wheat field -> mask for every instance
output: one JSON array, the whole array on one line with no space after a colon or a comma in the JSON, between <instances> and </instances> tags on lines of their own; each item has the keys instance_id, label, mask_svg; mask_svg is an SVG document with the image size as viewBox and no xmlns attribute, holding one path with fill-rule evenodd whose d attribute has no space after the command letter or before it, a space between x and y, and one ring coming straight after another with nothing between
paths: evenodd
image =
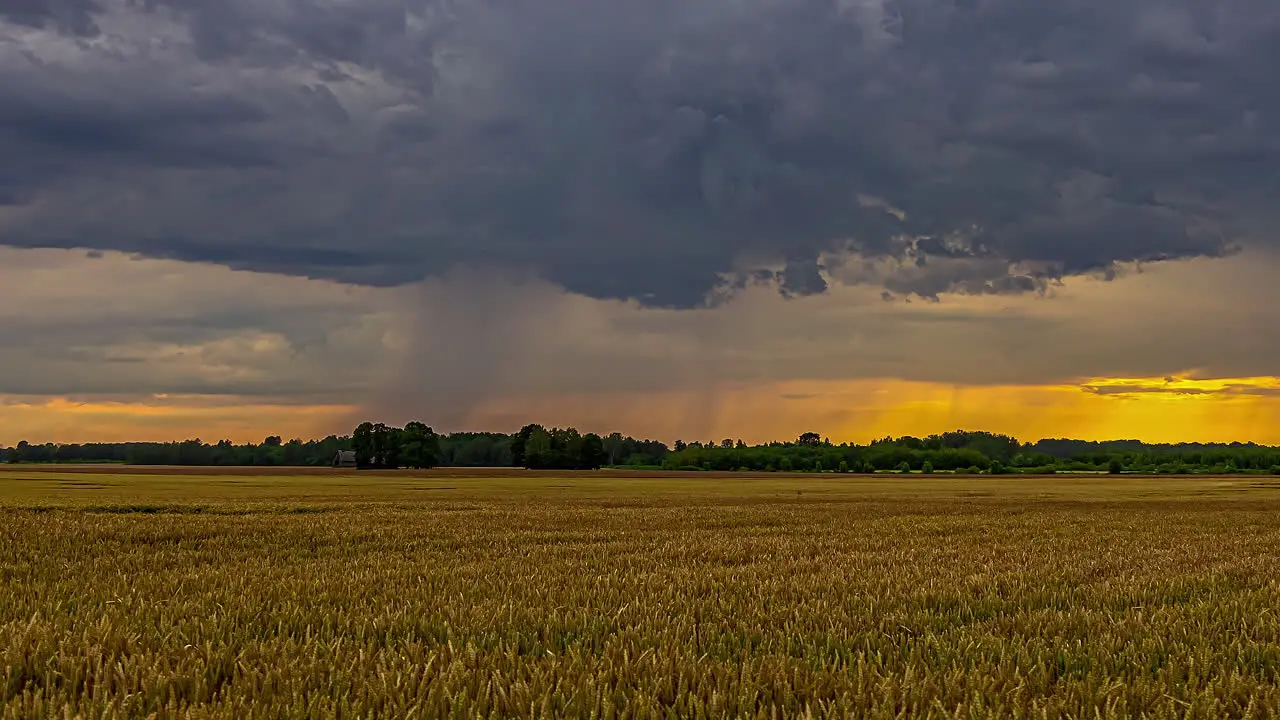
<instances>
[{"instance_id":1,"label":"wheat field","mask_svg":"<svg viewBox=\"0 0 1280 720\"><path fill-rule=\"evenodd\" d=\"M1264 478L969 478L749 477L499 473L257 473L17 466L0 471L0 718L345 718L678 717L1197 718L1280 717L1280 481Z\"/></svg>"}]
</instances>

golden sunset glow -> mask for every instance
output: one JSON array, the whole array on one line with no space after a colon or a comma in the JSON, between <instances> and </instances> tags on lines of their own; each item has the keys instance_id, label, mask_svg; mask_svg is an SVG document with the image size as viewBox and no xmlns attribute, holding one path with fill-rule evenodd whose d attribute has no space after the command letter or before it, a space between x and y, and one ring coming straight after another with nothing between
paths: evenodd
<instances>
[{"instance_id":1,"label":"golden sunset glow","mask_svg":"<svg viewBox=\"0 0 1280 720\"><path fill-rule=\"evenodd\" d=\"M1133 398L1140 395L1155 394L1185 399L1194 399L1212 396L1262 397L1280 395L1280 378L1267 376L1261 377L1198 379L1171 376L1163 378L1151 379L1098 378L1082 383L1085 390L1099 394Z\"/></svg>"},{"instance_id":2,"label":"golden sunset glow","mask_svg":"<svg viewBox=\"0 0 1280 720\"><path fill-rule=\"evenodd\" d=\"M1091 378L1074 385L1018 386L957 385L887 379L836 381L797 381L754 386L736 385L694 393L687 392L514 398L486 403L469 417L468 428L512 431L532 416L549 425L572 425L602 432L624 427L627 433L671 441L734 438L756 443L789 438L812 429L836 441L863 442L886 436L921 435L958 429L980 429L1009 434L1026 441L1055 436L1092 440L1124 438L1155 442L1194 441L1280 443L1280 377L1241 378ZM24 437L1 437L0 443L26 439L58 442L171 440L198 437L207 440L258 441L268 435L308 438L348 433L359 408L345 405L278 405L182 397L133 402L79 402L61 398L0 404L0 428L24 428Z\"/></svg>"},{"instance_id":3,"label":"golden sunset glow","mask_svg":"<svg viewBox=\"0 0 1280 720\"><path fill-rule=\"evenodd\" d=\"M810 430L829 436L834 441L866 442L884 436L921 435L958 429L981 429L1013 435L1027 442L1053 436L1092 440L1124 438L1155 442L1210 441L1280 443L1280 379L1273 377L1200 380L1152 378L1126 379L1119 378L1089 379L1077 385L1017 386L974 386L884 379L822 382L800 381L761 386L734 386L699 394L675 393L510 401L487 405L472 417L475 426L501 426L504 419L525 414L546 419L548 423L598 428L621 427L663 439L707 440L728 437L754 443L789 438Z\"/></svg>"},{"instance_id":4,"label":"golden sunset glow","mask_svg":"<svg viewBox=\"0 0 1280 720\"><path fill-rule=\"evenodd\" d=\"M336 432L347 434L351 428L339 427L335 419L351 413L351 407L332 405L273 405L224 399L213 401L207 398L167 397L144 402L82 402L60 398L36 401L11 400L0 404L0 428L5 430L0 443L14 444L24 439L34 442L81 443L90 442L167 441L199 438L207 442L229 439L235 442L258 442L270 435L308 439ZM21 428L22 437L12 435Z\"/></svg>"}]
</instances>

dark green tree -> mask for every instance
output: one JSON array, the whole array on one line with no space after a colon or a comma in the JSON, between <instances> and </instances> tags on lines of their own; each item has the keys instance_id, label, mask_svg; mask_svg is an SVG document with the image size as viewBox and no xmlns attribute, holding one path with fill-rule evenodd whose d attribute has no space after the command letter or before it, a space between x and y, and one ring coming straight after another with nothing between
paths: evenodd
<instances>
[{"instance_id":1,"label":"dark green tree","mask_svg":"<svg viewBox=\"0 0 1280 720\"><path fill-rule=\"evenodd\" d=\"M520 429L512 438L511 443L511 453L512 463L514 467L529 467L526 456L527 450L527 444L530 438L535 431L544 430L541 425L535 424L528 424Z\"/></svg>"},{"instance_id":2,"label":"dark green tree","mask_svg":"<svg viewBox=\"0 0 1280 720\"><path fill-rule=\"evenodd\" d=\"M584 469L598 469L605 463L606 455L602 438L594 433L588 433L582 437L580 449L580 457L579 468Z\"/></svg>"},{"instance_id":3,"label":"dark green tree","mask_svg":"<svg viewBox=\"0 0 1280 720\"><path fill-rule=\"evenodd\" d=\"M357 466L363 468L394 469L403 466L403 430L380 423L365 423L361 424L354 430L352 440L353 449L356 453Z\"/></svg>"},{"instance_id":4,"label":"dark green tree","mask_svg":"<svg viewBox=\"0 0 1280 720\"><path fill-rule=\"evenodd\" d=\"M357 468L371 467L375 456L375 450L373 437L374 425L370 422L363 422L355 428L352 438L352 448L356 455Z\"/></svg>"},{"instance_id":5,"label":"dark green tree","mask_svg":"<svg viewBox=\"0 0 1280 720\"><path fill-rule=\"evenodd\" d=\"M379 423L374 425L374 442L378 457L377 467L388 469L395 469L402 466L403 442L401 429Z\"/></svg>"},{"instance_id":6,"label":"dark green tree","mask_svg":"<svg viewBox=\"0 0 1280 720\"><path fill-rule=\"evenodd\" d=\"M524 467L532 469L549 469L554 467L556 459L553 450L552 434L540 426L533 426L524 446Z\"/></svg>"},{"instance_id":7,"label":"dark green tree","mask_svg":"<svg viewBox=\"0 0 1280 720\"><path fill-rule=\"evenodd\" d=\"M434 467L440 462L440 441L438 436L431 427L419 422L415 421L406 424L401 432L402 444L401 450L403 463L407 466L414 469L425 469Z\"/></svg>"},{"instance_id":8,"label":"dark green tree","mask_svg":"<svg viewBox=\"0 0 1280 720\"><path fill-rule=\"evenodd\" d=\"M604 438L604 444L608 465L616 465L620 463L624 460L623 453L626 441L624 437L621 433L615 432Z\"/></svg>"}]
</instances>

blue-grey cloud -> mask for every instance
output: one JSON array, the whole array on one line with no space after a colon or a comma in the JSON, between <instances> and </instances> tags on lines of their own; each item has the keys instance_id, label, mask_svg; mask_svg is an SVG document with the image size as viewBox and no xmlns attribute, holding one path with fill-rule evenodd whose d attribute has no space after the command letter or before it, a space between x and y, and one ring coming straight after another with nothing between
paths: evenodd
<instances>
[{"instance_id":1,"label":"blue-grey cloud","mask_svg":"<svg viewBox=\"0 0 1280 720\"><path fill-rule=\"evenodd\" d=\"M72 34L86 36L95 35L98 30L93 18L102 9L96 0L7 0L0 8L0 20L32 28L49 28Z\"/></svg>"},{"instance_id":2,"label":"blue-grey cloud","mask_svg":"<svg viewBox=\"0 0 1280 720\"><path fill-rule=\"evenodd\" d=\"M1264 0L1095 1L1045 5L1006 0L616 0L486 1L387 0L353 3L163 0L18 0L0 11L0 244L111 249L382 285L442 274L459 265L531 269L574 292L665 306L695 306L769 273L785 295L820 293L833 280L883 283L892 293L1029 292L1069 275L1112 272L1117 264L1225 254L1276 229L1271 204L1280 152L1280 98L1272 91L1271 70L1280 66L1280 8ZM905 268L891 274L840 271L840 263L884 260Z\"/></svg>"}]
</instances>

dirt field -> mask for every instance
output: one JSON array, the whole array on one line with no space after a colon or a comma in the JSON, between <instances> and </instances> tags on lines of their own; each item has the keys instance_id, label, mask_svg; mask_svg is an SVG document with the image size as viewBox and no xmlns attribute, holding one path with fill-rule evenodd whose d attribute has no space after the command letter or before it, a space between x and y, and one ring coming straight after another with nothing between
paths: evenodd
<instances>
[{"instance_id":1,"label":"dirt field","mask_svg":"<svg viewBox=\"0 0 1280 720\"><path fill-rule=\"evenodd\" d=\"M87 717L775 717L1280 717L1280 480L1256 477L1196 478L713 475L501 472L355 473L320 469L267 475L261 469L17 467L0 470L0 718Z\"/></svg>"}]
</instances>

